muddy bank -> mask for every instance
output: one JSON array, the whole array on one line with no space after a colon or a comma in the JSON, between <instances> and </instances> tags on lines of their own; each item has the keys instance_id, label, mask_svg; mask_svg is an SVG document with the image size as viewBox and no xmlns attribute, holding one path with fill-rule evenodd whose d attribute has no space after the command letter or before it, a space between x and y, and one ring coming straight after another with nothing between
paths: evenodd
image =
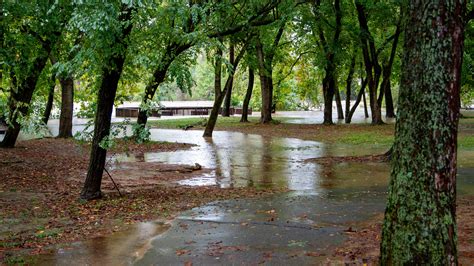
<instances>
[{"instance_id":1,"label":"muddy bank","mask_svg":"<svg viewBox=\"0 0 474 266\"><path fill-rule=\"evenodd\" d=\"M79 200L79 194L87 171L89 148L72 140L56 139L43 139L18 142L17 148L0 150L0 214L2 221L0 225L0 263L22 263L23 255L40 253L58 243L67 243L107 235L113 232L124 230L130 223L158 219L170 219L176 213L211 201L244 197L253 197L272 193L275 190L237 189L223 189L211 186L203 187L194 187L178 186L175 181L187 179L204 173L210 169L196 169L196 165L171 165L160 163L118 163L113 161L113 152L108 166L124 197L119 197L108 177L104 173L103 190L106 195L105 199L87 202ZM179 143L156 143L146 146L133 146L127 151L138 156L145 151L173 151L192 147ZM119 148L116 152L125 151Z\"/></svg>"}]
</instances>

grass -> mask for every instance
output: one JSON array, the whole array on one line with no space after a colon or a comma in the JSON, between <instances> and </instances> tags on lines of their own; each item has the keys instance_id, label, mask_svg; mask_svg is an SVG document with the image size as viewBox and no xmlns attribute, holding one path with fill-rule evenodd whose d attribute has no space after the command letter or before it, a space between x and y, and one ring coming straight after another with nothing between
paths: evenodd
<instances>
[{"instance_id":1,"label":"grass","mask_svg":"<svg viewBox=\"0 0 474 266\"><path fill-rule=\"evenodd\" d=\"M461 149L474 149L474 137L473 135L469 135L462 134L458 135L458 147Z\"/></svg>"},{"instance_id":2,"label":"grass","mask_svg":"<svg viewBox=\"0 0 474 266\"><path fill-rule=\"evenodd\" d=\"M331 126L294 124L284 123L287 121L296 118L284 117L278 117L273 125L260 125L258 117L249 117L250 123L240 123L240 117L219 117L216 126L216 130L223 130L232 131L278 137L290 137L323 142L353 145L377 145L390 147L394 140L394 124L375 126L364 124L352 124L348 125L344 124ZM192 125L194 129L202 129L205 118L200 117L172 119L148 121L152 127L170 129L178 129ZM474 148L474 136L460 132L458 139L460 149L470 149ZM474 117L460 119L460 124L474 124Z\"/></svg>"},{"instance_id":3,"label":"grass","mask_svg":"<svg viewBox=\"0 0 474 266\"><path fill-rule=\"evenodd\" d=\"M180 129L191 125L197 128L204 128L203 124L204 125L207 118L201 117L194 117L190 118L169 119L159 120L153 120L148 122L147 124L153 127L168 129ZM240 117L234 116L236 117L219 117L217 121L216 127L225 127L240 128L251 127L258 123L260 119L259 117L249 117L249 123L240 123ZM280 117L274 120L276 124L281 123L294 118Z\"/></svg>"}]
</instances>

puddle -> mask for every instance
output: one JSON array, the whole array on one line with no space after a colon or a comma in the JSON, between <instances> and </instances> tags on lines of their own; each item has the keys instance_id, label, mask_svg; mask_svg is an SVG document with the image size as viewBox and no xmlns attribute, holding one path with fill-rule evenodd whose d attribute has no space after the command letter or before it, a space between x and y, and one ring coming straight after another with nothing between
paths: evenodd
<instances>
[{"instance_id":1,"label":"puddle","mask_svg":"<svg viewBox=\"0 0 474 266\"><path fill-rule=\"evenodd\" d=\"M67 247L58 249L52 254L33 257L34 265L129 265L138 259L141 259L143 255L150 247L150 238L160 234L168 230L170 226L166 224L154 222L137 223L127 230L115 233L109 236L95 238L88 241L75 243Z\"/></svg>"},{"instance_id":2,"label":"puddle","mask_svg":"<svg viewBox=\"0 0 474 266\"><path fill-rule=\"evenodd\" d=\"M121 153L113 159L121 162L131 162L140 161L190 165L197 163L207 168L214 169L211 173L192 179L181 181L180 184L191 185L217 185L223 188L234 187L270 187L277 186L299 191L304 190L318 191L324 188L320 185L326 183L320 177L329 173L327 167L309 162L303 162L307 159L324 156L334 156L371 154L385 152L383 147L374 147L363 149L359 147L339 145L329 145L318 142L289 138L267 138L263 136L233 132L215 131L213 139L202 139L202 131L192 131L151 129L151 138L156 141L186 142L198 145L189 150L169 152L146 153L139 158Z\"/></svg>"}]
</instances>

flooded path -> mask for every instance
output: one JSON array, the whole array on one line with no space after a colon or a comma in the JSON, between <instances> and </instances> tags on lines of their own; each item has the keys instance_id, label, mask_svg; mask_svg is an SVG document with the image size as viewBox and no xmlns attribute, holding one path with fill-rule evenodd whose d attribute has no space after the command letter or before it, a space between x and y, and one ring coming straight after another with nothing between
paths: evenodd
<instances>
[{"instance_id":1,"label":"flooded path","mask_svg":"<svg viewBox=\"0 0 474 266\"><path fill-rule=\"evenodd\" d=\"M180 182L184 185L216 185L223 188L232 187L283 187L291 191L265 198L233 200L212 203L184 212L168 224L143 223L133 226L130 230L104 238L91 240L58 250L55 254L40 257L38 263L65 265L69 264L112 265L173 265L191 262L196 265L233 264L253 264L264 262L271 264L290 263L308 264L322 262L347 238L345 231L355 229L363 222L384 211L389 172L389 166L385 163L340 163L330 165L304 161L308 159L323 156L375 154L384 152L384 148L370 148L330 145L290 138L272 138L263 136L229 132L215 132L212 140L202 138L202 131L164 130L152 129L152 139L158 141L182 142L196 144L191 150L171 152L146 153L138 158L121 155L114 158L119 161L141 161L177 164L191 164L198 163L205 167L213 169L209 174ZM474 169L472 153L460 153L459 194L474 194Z\"/></svg>"}]
</instances>

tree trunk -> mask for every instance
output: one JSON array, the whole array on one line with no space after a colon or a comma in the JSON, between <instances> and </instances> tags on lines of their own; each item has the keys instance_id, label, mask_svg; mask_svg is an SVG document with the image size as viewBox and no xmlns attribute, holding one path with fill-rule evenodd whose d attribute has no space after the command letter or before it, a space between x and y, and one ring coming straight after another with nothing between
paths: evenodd
<instances>
[{"instance_id":1,"label":"tree trunk","mask_svg":"<svg viewBox=\"0 0 474 266\"><path fill-rule=\"evenodd\" d=\"M257 38L256 47L256 51L259 70L259 76L260 78L262 103L261 110L261 116L260 123L268 123L272 121L272 103L273 81L271 77L272 73L271 64L269 67L267 61L265 60L265 56L261 42L259 38Z\"/></svg>"},{"instance_id":2,"label":"tree trunk","mask_svg":"<svg viewBox=\"0 0 474 266\"><path fill-rule=\"evenodd\" d=\"M366 15L365 8L360 1L361 0L356 0L355 3L357 11L358 20L360 28L360 38L362 51L368 84L369 97L370 103L371 112L372 124L383 124L381 112L381 106L382 105L378 104L377 92L382 71L381 72L381 67L378 61L378 53L375 48L374 38L372 36L369 29Z\"/></svg>"},{"instance_id":3,"label":"tree trunk","mask_svg":"<svg viewBox=\"0 0 474 266\"><path fill-rule=\"evenodd\" d=\"M335 96L337 109L338 117L339 120L343 120L344 118L344 114L342 106L340 94L339 90L336 85Z\"/></svg>"},{"instance_id":4,"label":"tree trunk","mask_svg":"<svg viewBox=\"0 0 474 266\"><path fill-rule=\"evenodd\" d=\"M74 81L72 77L68 77L66 78L60 78L61 89L62 91L61 96L62 100L61 101L61 111L59 125L59 131L58 138L68 138L72 137L72 128L74 101Z\"/></svg>"},{"instance_id":5,"label":"tree trunk","mask_svg":"<svg viewBox=\"0 0 474 266\"><path fill-rule=\"evenodd\" d=\"M369 116L367 104L365 92L365 90L362 95L363 99L364 110L364 114L365 118L369 118Z\"/></svg>"},{"instance_id":6,"label":"tree trunk","mask_svg":"<svg viewBox=\"0 0 474 266\"><path fill-rule=\"evenodd\" d=\"M456 174L457 136L460 102L460 83L463 48L463 16L467 1L453 0L430 1L426 0L417 1L411 0L408 7L399 103L393 152L392 168L388 199L382 234L381 253L381 265L401 265L415 264L420 265L457 265L456 228Z\"/></svg>"},{"instance_id":7,"label":"tree trunk","mask_svg":"<svg viewBox=\"0 0 474 266\"><path fill-rule=\"evenodd\" d=\"M378 101L378 105L382 107L382 99L385 94L386 116L388 118L394 118L394 112L393 101L391 91L391 75L393 63L395 58L397 49L399 36L401 32L401 26L400 28L401 19L397 26L394 36L391 50L389 59L385 65L384 63L383 70L383 78L382 83L380 87L380 91Z\"/></svg>"},{"instance_id":8,"label":"tree trunk","mask_svg":"<svg viewBox=\"0 0 474 266\"><path fill-rule=\"evenodd\" d=\"M354 54L352 58L348 74L346 81L346 93L345 112L345 116L346 118L345 123L350 123L351 118L348 119L348 118L350 111L350 102L352 94L351 87L352 89L352 83L353 77L355 70L356 57L354 52ZM359 101L360 103L360 98Z\"/></svg>"},{"instance_id":9,"label":"tree trunk","mask_svg":"<svg viewBox=\"0 0 474 266\"><path fill-rule=\"evenodd\" d=\"M334 124L332 118L332 112L333 102L335 90L335 85L334 78L331 73L329 73L327 69L326 71L326 75L323 81L323 85L324 105L324 119L323 124L326 125L330 125Z\"/></svg>"},{"instance_id":10,"label":"tree trunk","mask_svg":"<svg viewBox=\"0 0 474 266\"><path fill-rule=\"evenodd\" d=\"M228 87L226 93L225 97L224 106L222 116L229 117L230 115L231 100L232 94L233 80L234 74L229 74L230 82L229 89ZM232 66L234 63L234 49L234 45L231 41L229 48L229 62ZM233 71L235 70L230 70Z\"/></svg>"},{"instance_id":11,"label":"tree trunk","mask_svg":"<svg viewBox=\"0 0 474 266\"><path fill-rule=\"evenodd\" d=\"M214 69L214 86L215 96L213 107L211 113L207 122L203 137L211 137L215 126L225 93L222 93L222 88L221 90L222 85L221 81L222 75L222 57L223 53L222 49L218 48L216 53ZM219 41L222 42L222 37Z\"/></svg>"},{"instance_id":12,"label":"tree trunk","mask_svg":"<svg viewBox=\"0 0 474 266\"><path fill-rule=\"evenodd\" d=\"M166 77L166 73L170 64L165 64L165 66L156 70L153 75L153 79L152 82L148 83L145 89L145 94L143 97L142 102L146 104L147 102L152 100L159 85L164 81ZM140 108L139 111L137 119L137 124L144 128L147 122L149 110L144 109Z\"/></svg>"},{"instance_id":13,"label":"tree trunk","mask_svg":"<svg viewBox=\"0 0 474 266\"><path fill-rule=\"evenodd\" d=\"M395 118L395 114L393 101L391 87L391 83L389 80L385 90L385 95L386 113L386 117L389 118Z\"/></svg>"},{"instance_id":14,"label":"tree trunk","mask_svg":"<svg viewBox=\"0 0 474 266\"><path fill-rule=\"evenodd\" d=\"M222 54L222 50L219 49L215 67L215 99L211 113L203 135L203 137L211 137L218 117L219 111L227 91L231 88L232 84L233 76L237 68L240 61L244 55L246 49L248 45L248 39L242 48L239 53L232 66L233 70L234 71L230 71L226 83L224 87L224 91L221 91L221 78L222 58L221 60Z\"/></svg>"},{"instance_id":15,"label":"tree trunk","mask_svg":"<svg viewBox=\"0 0 474 266\"><path fill-rule=\"evenodd\" d=\"M55 80L55 74L53 74L51 78L52 83L50 86L48 93L48 97L47 101L43 115L42 121L44 125L47 125L51 112L53 106L54 98Z\"/></svg>"},{"instance_id":16,"label":"tree trunk","mask_svg":"<svg viewBox=\"0 0 474 266\"><path fill-rule=\"evenodd\" d=\"M0 145L0 147L7 148L13 148L20 132L21 126L18 120L19 116L26 116L28 113L30 104L34 90L35 90L37 81L48 60L48 54L42 56L38 56L34 62L31 74L25 79L18 82L14 73L12 76L12 83L18 88L15 90L11 90L9 101L9 111L10 109L8 120L10 124ZM47 53L51 52L49 48Z\"/></svg>"},{"instance_id":17,"label":"tree trunk","mask_svg":"<svg viewBox=\"0 0 474 266\"><path fill-rule=\"evenodd\" d=\"M365 102L365 95L364 97L367 80L365 79L362 80L362 85L357 97L356 101L353 106L349 112L350 113L346 115L345 122L346 124L350 124L353 116L363 96L364 98L364 104L365 112L367 112L367 110ZM366 118L368 118L368 114L366 114Z\"/></svg>"},{"instance_id":18,"label":"tree trunk","mask_svg":"<svg viewBox=\"0 0 474 266\"><path fill-rule=\"evenodd\" d=\"M172 42L166 47L166 51L154 72L152 80L148 83L145 89L145 93L141 101L145 104L153 99L157 89L159 85L163 83L166 77L167 72L170 66L177 57L188 49L193 45L188 42L182 43ZM141 108L140 107L137 119L137 124L143 129L146 125L149 111Z\"/></svg>"},{"instance_id":19,"label":"tree trunk","mask_svg":"<svg viewBox=\"0 0 474 266\"><path fill-rule=\"evenodd\" d=\"M264 124L272 122L273 100L273 60L276 50L281 39L283 35L285 24L282 24L279 28L277 33L270 48L267 53L264 51L263 46L261 42L260 37L257 37L256 42L256 49L257 59L261 84L262 107L261 113L261 117L260 122Z\"/></svg>"},{"instance_id":20,"label":"tree trunk","mask_svg":"<svg viewBox=\"0 0 474 266\"><path fill-rule=\"evenodd\" d=\"M110 48L120 49L122 52L114 54L104 63L101 82L99 88L95 121L94 126L94 134L91 149L90 161L86 179L81 194L82 199L90 200L102 197L101 186L102 176L105 165L107 151L100 146L100 142L109 136L110 130L112 111L119 80L122 72L127 50L128 44L126 40L132 29L131 16L132 11L131 8L123 6L122 11L119 17L119 21L124 25L119 32L116 32L114 46Z\"/></svg>"},{"instance_id":21,"label":"tree trunk","mask_svg":"<svg viewBox=\"0 0 474 266\"><path fill-rule=\"evenodd\" d=\"M248 120L248 116L249 106L253 90L254 84L254 70L250 67L249 66L248 85L247 91L243 103L242 114L240 122L249 122Z\"/></svg>"}]
</instances>

